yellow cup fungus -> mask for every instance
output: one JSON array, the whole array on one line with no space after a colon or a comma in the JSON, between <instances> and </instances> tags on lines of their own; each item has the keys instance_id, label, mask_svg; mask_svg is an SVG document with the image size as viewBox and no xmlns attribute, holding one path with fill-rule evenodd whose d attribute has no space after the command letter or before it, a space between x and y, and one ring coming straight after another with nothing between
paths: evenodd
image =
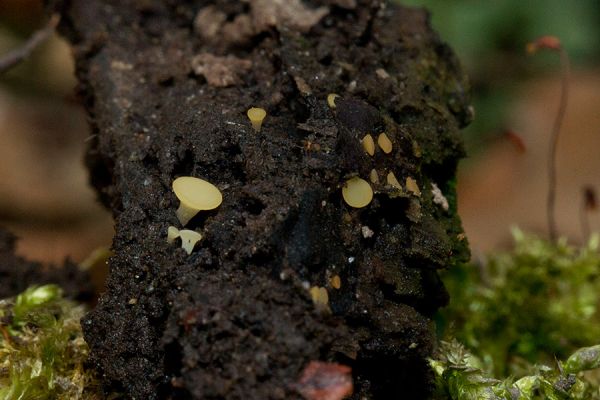
<instances>
[{"instance_id":1,"label":"yellow cup fungus","mask_svg":"<svg viewBox=\"0 0 600 400\"><path fill-rule=\"evenodd\" d=\"M217 208L222 202L222 195L218 188L205 180L193 177L179 177L173 181L172 187L175 194L181 203L176 213L180 222L184 227L200 210L211 210Z\"/></svg>"},{"instance_id":2,"label":"yellow cup fungus","mask_svg":"<svg viewBox=\"0 0 600 400\"><path fill-rule=\"evenodd\" d=\"M416 180L410 177L406 177L406 186L407 190L411 192L416 196L421 196L421 192L417 183Z\"/></svg>"},{"instance_id":3,"label":"yellow cup fungus","mask_svg":"<svg viewBox=\"0 0 600 400\"><path fill-rule=\"evenodd\" d=\"M179 237L180 237L180 230L173 226L169 226L168 228L167 237L167 241L170 245L171 244Z\"/></svg>"},{"instance_id":4,"label":"yellow cup fungus","mask_svg":"<svg viewBox=\"0 0 600 400\"><path fill-rule=\"evenodd\" d=\"M391 140L388 137L385 133L381 133L378 137L378 141L377 141L380 148L387 154L391 153L393 148Z\"/></svg>"},{"instance_id":5,"label":"yellow cup fungus","mask_svg":"<svg viewBox=\"0 0 600 400\"><path fill-rule=\"evenodd\" d=\"M354 177L346 181L346 182L342 188L342 195L346 203L352 207L357 208L361 208L367 206L372 201L373 195L373 191L368 182L358 177Z\"/></svg>"},{"instance_id":6,"label":"yellow cup fungus","mask_svg":"<svg viewBox=\"0 0 600 400\"><path fill-rule=\"evenodd\" d=\"M387 175L387 178L386 178L388 185L389 185L397 189L402 190L402 186L401 185L395 176L393 172L390 171Z\"/></svg>"},{"instance_id":7,"label":"yellow cup fungus","mask_svg":"<svg viewBox=\"0 0 600 400\"><path fill-rule=\"evenodd\" d=\"M202 239L202 235L199 233L192 230L180 230L173 226L169 226L167 234L167 242L172 245L177 238L181 238L182 248L189 254L191 254L196 243Z\"/></svg>"},{"instance_id":8,"label":"yellow cup fungus","mask_svg":"<svg viewBox=\"0 0 600 400\"><path fill-rule=\"evenodd\" d=\"M182 242L182 248L186 251L189 256L192 252L196 243L202 239L202 235L199 233L192 230L179 230L179 236Z\"/></svg>"},{"instance_id":9,"label":"yellow cup fungus","mask_svg":"<svg viewBox=\"0 0 600 400\"><path fill-rule=\"evenodd\" d=\"M340 96L339 95L332 93L327 96L327 102L330 108L336 108L335 99Z\"/></svg>"},{"instance_id":10,"label":"yellow cup fungus","mask_svg":"<svg viewBox=\"0 0 600 400\"><path fill-rule=\"evenodd\" d=\"M375 184L379 183L379 177L377 172L376 169L372 169L370 172L369 177L370 181Z\"/></svg>"},{"instance_id":11,"label":"yellow cup fungus","mask_svg":"<svg viewBox=\"0 0 600 400\"><path fill-rule=\"evenodd\" d=\"M341 287L341 279L339 275L334 275L334 276L330 278L330 285L335 289L340 289Z\"/></svg>"},{"instance_id":12,"label":"yellow cup fungus","mask_svg":"<svg viewBox=\"0 0 600 400\"><path fill-rule=\"evenodd\" d=\"M375 145L373 137L369 134L368 134L361 140L364 150L371 156L373 156L375 152Z\"/></svg>"},{"instance_id":13,"label":"yellow cup fungus","mask_svg":"<svg viewBox=\"0 0 600 400\"><path fill-rule=\"evenodd\" d=\"M265 109L261 108L253 107L247 111L247 115L251 122L252 126L256 132L260 132L262 125L263 121L266 117L266 113Z\"/></svg>"},{"instance_id":14,"label":"yellow cup fungus","mask_svg":"<svg viewBox=\"0 0 600 400\"><path fill-rule=\"evenodd\" d=\"M320 311L325 311L329 310L329 298L327 290L325 288L316 286L312 286L309 291L312 300L316 308Z\"/></svg>"}]
</instances>

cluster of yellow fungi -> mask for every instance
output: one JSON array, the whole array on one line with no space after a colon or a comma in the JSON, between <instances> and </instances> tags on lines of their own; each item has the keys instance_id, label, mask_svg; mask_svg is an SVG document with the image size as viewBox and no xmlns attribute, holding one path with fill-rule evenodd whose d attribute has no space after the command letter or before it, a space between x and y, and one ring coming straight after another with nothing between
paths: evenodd
<instances>
[{"instance_id":1,"label":"cluster of yellow fungi","mask_svg":"<svg viewBox=\"0 0 600 400\"><path fill-rule=\"evenodd\" d=\"M222 203L222 195L218 188L207 181L193 177L186 176L177 178L173 181L172 186L173 192L180 201L180 205L176 213L178 219L182 226L186 226L191 219L199 212L215 209ZM167 234L167 239L168 243L173 243L177 238L181 238L182 248L189 254L191 254L195 246L202 238L201 234L193 230L184 229L180 230L173 226L169 226Z\"/></svg>"},{"instance_id":2,"label":"cluster of yellow fungi","mask_svg":"<svg viewBox=\"0 0 600 400\"><path fill-rule=\"evenodd\" d=\"M356 208L361 208L366 206L372 201L373 195L373 191L370 184L364 179L357 177L352 177L346 181L342 188L342 195L346 203L350 206ZM371 134L366 134L361 141L364 151L370 156L374 156L376 148L374 139ZM393 146L391 141L385 133L381 133L378 137L377 143L383 152L387 154L391 153ZM401 185L391 171L387 177L387 183L397 189L401 189ZM379 183L379 177L376 170L372 169L369 175L369 179L371 183L375 184Z\"/></svg>"},{"instance_id":3,"label":"cluster of yellow fungi","mask_svg":"<svg viewBox=\"0 0 600 400\"><path fill-rule=\"evenodd\" d=\"M365 180L358 177L352 177L346 181L342 187L342 195L345 202L350 206L356 208L361 208L366 206L372 201L373 195L373 191L370 184ZM377 138L377 146L386 154L390 154L393 150L393 143L385 132L381 132ZM375 141L372 135L367 133L360 141L365 152L372 157L375 155L376 147ZM407 191L418 197L421 197L421 192L415 179L407 176L405 184ZM391 170L386 174L386 181L387 185L399 191L403 191L402 185ZM373 184L379 184L379 176L376 169L372 169L369 174L369 181ZM328 97L328 101L331 105L333 98Z\"/></svg>"}]
</instances>

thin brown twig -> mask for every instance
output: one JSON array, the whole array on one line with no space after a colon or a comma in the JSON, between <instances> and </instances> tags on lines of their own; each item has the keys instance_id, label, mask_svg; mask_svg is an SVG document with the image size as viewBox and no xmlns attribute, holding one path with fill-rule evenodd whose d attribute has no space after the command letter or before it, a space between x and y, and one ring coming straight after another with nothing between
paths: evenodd
<instances>
[{"instance_id":1,"label":"thin brown twig","mask_svg":"<svg viewBox=\"0 0 600 400\"><path fill-rule=\"evenodd\" d=\"M21 46L0 57L0 74L4 73L20 63L26 58L42 43L47 40L54 31L60 20L60 14L53 14L44 28L41 29L34 32L28 40Z\"/></svg>"}]
</instances>

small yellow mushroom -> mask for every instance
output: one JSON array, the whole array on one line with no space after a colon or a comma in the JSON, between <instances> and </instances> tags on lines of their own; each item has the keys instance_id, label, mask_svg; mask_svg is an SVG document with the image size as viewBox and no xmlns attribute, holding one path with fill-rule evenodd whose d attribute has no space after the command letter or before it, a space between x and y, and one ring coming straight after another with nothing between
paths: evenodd
<instances>
[{"instance_id":1,"label":"small yellow mushroom","mask_svg":"<svg viewBox=\"0 0 600 400\"><path fill-rule=\"evenodd\" d=\"M79 263L79 267L83 270L90 270L105 267L108 262L108 259L113 256L114 253L107 247L103 246L95 249L86 259Z\"/></svg>"},{"instance_id":2,"label":"small yellow mushroom","mask_svg":"<svg viewBox=\"0 0 600 400\"><path fill-rule=\"evenodd\" d=\"M341 287L341 279L339 275L334 275L334 276L330 278L330 285L334 288L336 289L340 289Z\"/></svg>"},{"instance_id":3,"label":"small yellow mushroom","mask_svg":"<svg viewBox=\"0 0 600 400\"><path fill-rule=\"evenodd\" d=\"M327 102L330 108L336 108L335 99L340 96L339 95L332 93L327 96Z\"/></svg>"},{"instance_id":4,"label":"small yellow mushroom","mask_svg":"<svg viewBox=\"0 0 600 400\"><path fill-rule=\"evenodd\" d=\"M385 133L381 133L378 137L378 141L377 141L380 148L387 154L391 153L393 148L391 140L388 137Z\"/></svg>"},{"instance_id":5,"label":"small yellow mushroom","mask_svg":"<svg viewBox=\"0 0 600 400\"><path fill-rule=\"evenodd\" d=\"M196 243L202 239L202 235L200 233L190 230L180 230L179 235L182 241L182 248L186 251L188 255L191 254L193 250Z\"/></svg>"},{"instance_id":6,"label":"small yellow mushroom","mask_svg":"<svg viewBox=\"0 0 600 400\"><path fill-rule=\"evenodd\" d=\"M375 144L373 138L370 134L368 134L361 140L364 150L371 156L373 156L375 152Z\"/></svg>"},{"instance_id":7,"label":"small yellow mushroom","mask_svg":"<svg viewBox=\"0 0 600 400\"><path fill-rule=\"evenodd\" d=\"M402 190L402 186L401 185L395 176L393 172L390 171L387 175L387 178L386 178L388 185L389 185L397 189Z\"/></svg>"},{"instance_id":8,"label":"small yellow mushroom","mask_svg":"<svg viewBox=\"0 0 600 400\"><path fill-rule=\"evenodd\" d=\"M180 230L173 226L169 226L168 228L167 237L167 241L170 245L171 244L180 236Z\"/></svg>"},{"instance_id":9,"label":"small yellow mushroom","mask_svg":"<svg viewBox=\"0 0 600 400\"><path fill-rule=\"evenodd\" d=\"M379 183L379 177L377 172L375 169L371 169L369 177L371 182L375 184Z\"/></svg>"},{"instance_id":10,"label":"small yellow mushroom","mask_svg":"<svg viewBox=\"0 0 600 400\"><path fill-rule=\"evenodd\" d=\"M176 214L183 227L201 210L211 210L217 208L222 202L222 195L218 188L206 181L195 177L179 177L173 181L172 187L175 194L181 202Z\"/></svg>"},{"instance_id":11,"label":"small yellow mushroom","mask_svg":"<svg viewBox=\"0 0 600 400\"><path fill-rule=\"evenodd\" d=\"M251 122L252 126L256 132L260 132L262 125L264 119L265 119L266 115L266 111L262 108L251 107L247 112L247 115Z\"/></svg>"},{"instance_id":12,"label":"small yellow mushroom","mask_svg":"<svg viewBox=\"0 0 600 400\"><path fill-rule=\"evenodd\" d=\"M411 178L412 177L407 177L406 180L406 186L407 190L411 192L416 196L420 197L421 196L421 192L415 179Z\"/></svg>"},{"instance_id":13,"label":"small yellow mushroom","mask_svg":"<svg viewBox=\"0 0 600 400\"><path fill-rule=\"evenodd\" d=\"M368 182L358 177L354 177L349 179L342 188L342 195L346 203L352 207L357 208L361 208L367 206L372 200L373 196L373 192L371 187Z\"/></svg>"},{"instance_id":14,"label":"small yellow mushroom","mask_svg":"<svg viewBox=\"0 0 600 400\"><path fill-rule=\"evenodd\" d=\"M320 311L329 311L329 298L327 290L325 288L316 286L312 286L309 291L312 300L316 308Z\"/></svg>"}]
</instances>

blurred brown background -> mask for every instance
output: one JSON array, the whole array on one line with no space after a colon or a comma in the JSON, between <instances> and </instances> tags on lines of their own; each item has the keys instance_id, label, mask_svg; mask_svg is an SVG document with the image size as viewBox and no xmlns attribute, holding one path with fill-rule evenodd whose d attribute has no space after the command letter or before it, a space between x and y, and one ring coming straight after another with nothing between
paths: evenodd
<instances>
[{"instance_id":1,"label":"blurred brown background","mask_svg":"<svg viewBox=\"0 0 600 400\"><path fill-rule=\"evenodd\" d=\"M458 53L473 81L476 121L464 132L470 157L462 163L458 180L460 211L475 256L510 243L510 226L517 225L524 229L542 233L546 231L545 211L548 137L558 104L560 81L557 56L551 54L527 56L524 51L525 44L543 34L559 35L573 62L569 103L558 152L557 218L560 232L576 243L582 239L580 223L581 188L587 184L600 191L600 33L600 2L593 0L566 2L559 0L530 1L506 0L479 2L468 0L405 0L409 4L426 6L433 11L433 25ZM82 160L89 132L84 113L74 97L75 82L70 49L55 35L19 67L0 77L0 225L7 227L20 237L18 252L33 259L60 263L67 255L80 262L96 247L109 244L113 233L111 216L95 201ZM40 3L33 0L0 0L0 55L16 47L45 22ZM504 133L508 130L518 133L527 150L522 154ZM600 214L590 213L590 226L600 231Z\"/></svg>"},{"instance_id":2,"label":"blurred brown background","mask_svg":"<svg viewBox=\"0 0 600 400\"><path fill-rule=\"evenodd\" d=\"M31 259L60 263L68 256L79 263L97 246L110 245L113 229L110 214L101 207L88 183L88 177L82 161L89 130L85 113L74 97L74 90L76 83L70 50L63 40L56 35L34 52L27 61L0 77L0 225L9 229L19 237L17 252ZM40 1L18 0L0 0L0 54L4 54L23 43L33 31L42 27L46 23Z\"/></svg>"}]
</instances>

